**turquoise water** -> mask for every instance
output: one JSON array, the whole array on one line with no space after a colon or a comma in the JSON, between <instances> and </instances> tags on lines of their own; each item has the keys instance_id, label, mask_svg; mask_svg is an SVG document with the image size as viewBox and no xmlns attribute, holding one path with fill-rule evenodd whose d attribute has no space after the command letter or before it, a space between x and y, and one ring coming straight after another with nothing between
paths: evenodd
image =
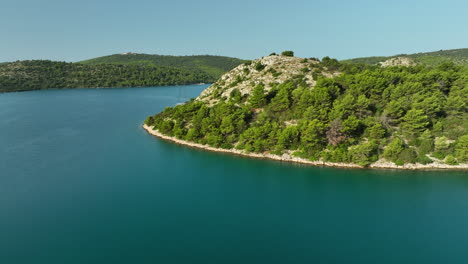
<instances>
[{"instance_id":1,"label":"turquoise water","mask_svg":"<svg viewBox=\"0 0 468 264\"><path fill-rule=\"evenodd\" d=\"M468 263L468 172L421 172L378 170L354 170L312 167L239 157L187 148L159 140L146 133L140 126L145 117L196 95L207 86L190 86L118 89L50 90L46 91L0 94L0 263L286 263Z\"/></svg>"}]
</instances>

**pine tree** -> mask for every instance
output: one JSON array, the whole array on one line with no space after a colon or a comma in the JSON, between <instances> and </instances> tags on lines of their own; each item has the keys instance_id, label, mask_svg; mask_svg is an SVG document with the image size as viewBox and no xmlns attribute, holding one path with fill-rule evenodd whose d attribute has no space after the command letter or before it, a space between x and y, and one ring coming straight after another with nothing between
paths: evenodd
<instances>
[{"instance_id":1,"label":"pine tree","mask_svg":"<svg viewBox=\"0 0 468 264\"><path fill-rule=\"evenodd\" d=\"M256 108L262 107L266 102L266 97L264 87L263 85L259 84L253 90L252 95L249 101L251 106L251 107Z\"/></svg>"}]
</instances>

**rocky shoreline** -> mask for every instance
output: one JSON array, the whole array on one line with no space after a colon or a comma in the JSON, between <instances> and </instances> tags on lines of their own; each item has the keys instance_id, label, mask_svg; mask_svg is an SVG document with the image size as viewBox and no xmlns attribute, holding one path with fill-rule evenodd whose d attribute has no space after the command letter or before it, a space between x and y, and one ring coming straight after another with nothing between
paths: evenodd
<instances>
[{"instance_id":1,"label":"rocky shoreline","mask_svg":"<svg viewBox=\"0 0 468 264\"><path fill-rule=\"evenodd\" d=\"M342 163L319 161L312 161L287 154L281 155L253 153L247 153L241 150L235 149L227 149L215 148L210 146L178 139L177 138L165 135L145 124L143 124L143 128L150 134L162 139L174 142L175 143L191 147L217 152L231 153L237 155L245 156L255 158L269 159L286 162L306 164L316 166L340 167L343 168L365 168L359 165L351 163ZM419 170L437 169L468 170L468 164L450 165L435 162L430 164L406 164L402 166L395 165L395 164L384 160L380 160L368 166L368 168L389 169Z\"/></svg>"}]
</instances>

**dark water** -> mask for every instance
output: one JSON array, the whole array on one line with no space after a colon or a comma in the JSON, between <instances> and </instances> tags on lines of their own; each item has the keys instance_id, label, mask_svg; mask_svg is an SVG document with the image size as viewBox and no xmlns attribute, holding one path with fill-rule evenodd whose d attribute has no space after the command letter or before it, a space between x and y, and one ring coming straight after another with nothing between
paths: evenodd
<instances>
[{"instance_id":1,"label":"dark water","mask_svg":"<svg viewBox=\"0 0 468 264\"><path fill-rule=\"evenodd\" d=\"M375 170L355 170L309 167L200 151L161 141L147 134L140 126L145 117L197 94L207 86L154 87L153 88L56 90L5 94L0 94L0 263L241 263L468 263L468 176L466 172L418 172Z\"/></svg>"}]
</instances>

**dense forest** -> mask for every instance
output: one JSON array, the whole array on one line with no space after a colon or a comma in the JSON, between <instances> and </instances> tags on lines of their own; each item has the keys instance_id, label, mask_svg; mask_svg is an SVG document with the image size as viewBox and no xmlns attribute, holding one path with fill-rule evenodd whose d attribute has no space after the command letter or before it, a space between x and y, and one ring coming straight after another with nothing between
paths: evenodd
<instances>
[{"instance_id":1,"label":"dense forest","mask_svg":"<svg viewBox=\"0 0 468 264\"><path fill-rule=\"evenodd\" d=\"M123 54L117 54L100 57L80 62L80 63L89 65L102 64L123 64L159 66L174 67L202 71L206 73L215 80L219 78L221 75L246 61L240 59L222 56L203 55L181 56L158 55L134 53L125 53Z\"/></svg>"},{"instance_id":2,"label":"dense forest","mask_svg":"<svg viewBox=\"0 0 468 264\"><path fill-rule=\"evenodd\" d=\"M0 63L0 92L22 91L55 88L85 88L108 87L135 87L148 86L179 85L214 82L224 73L245 61L239 59L217 56L170 56L139 54L119 54L94 59L80 63L71 63L42 60L19 61L8 63Z\"/></svg>"},{"instance_id":3,"label":"dense forest","mask_svg":"<svg viewBox=\"0 0 468 264\"><path fill-rule=\"evenodd\" d=\"M240 66L220 79L197 98L182 105L166 108L163 112L147 118L145 123L154 127L161 133L189 141L226 149L235 148L247 152L280 154L285 153L312 160L353 163L366 166L379 160L385 160L400 165L408 163L428 164L437 161L452 165L468 162L468 70L451 62L433 66L420 65L407 67L402 66L384 67L373 65L345 63L326 57L322 60L293 58L287 61L280 55L269 56Z\"/></svg>"},{"instance_id":4,"label":"dense forest","mask_svg":"<svg viewBox=\"0 0 468 264\"><path fill-rule=\"evenodd\" d=\"M96 65L89 65L41 60L35 61L23 61L11 63L0 64L0 92L4 92L34 90L53 88L84 88L107 87L134 87L145 86L174 85L204 83L209 83L215 80L203 71L180 68L157 66L135 65L102 64Z\"/></svg>"}]
</instances>

